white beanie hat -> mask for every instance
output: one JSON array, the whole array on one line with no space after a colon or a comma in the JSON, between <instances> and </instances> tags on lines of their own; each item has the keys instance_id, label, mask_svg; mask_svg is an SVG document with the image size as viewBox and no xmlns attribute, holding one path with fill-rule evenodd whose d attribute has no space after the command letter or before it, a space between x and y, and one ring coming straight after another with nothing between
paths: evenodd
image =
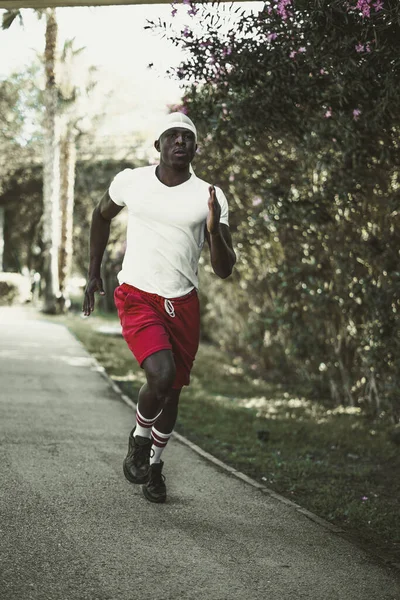
<instances>
[{"instance_id":1,"label":"white beanie hat","mask_svg":"<svg viewBox=\"0 0 400 600\"><path fill-rule=\"evenodd\" d=\"M161 122L160 122L156 131L156 139L158 140L164 132L165 133L168 129L182 128L190 130L194 135L197 142L197 132L196 128L194 124L188 116L181 112L175 112L170 114L163 118Z\"/></svg>"}]
</instances>

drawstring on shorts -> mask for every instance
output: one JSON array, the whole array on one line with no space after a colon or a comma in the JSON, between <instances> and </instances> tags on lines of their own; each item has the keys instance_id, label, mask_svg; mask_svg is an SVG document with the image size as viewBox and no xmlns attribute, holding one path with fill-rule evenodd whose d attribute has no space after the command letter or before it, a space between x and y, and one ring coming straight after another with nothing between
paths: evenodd
<instances>
[{"instance_id":1,"label":"drawstring on shorts","mask_svg":"<svg viewBox=\"0 0 400 600\"><path fill-rule=\"evenodd\" d=\"M175 312L173 304L170 300L166 299L164 301L164 307L167 314L171 317L175 317Z\"/></svg>"}]
</instances>

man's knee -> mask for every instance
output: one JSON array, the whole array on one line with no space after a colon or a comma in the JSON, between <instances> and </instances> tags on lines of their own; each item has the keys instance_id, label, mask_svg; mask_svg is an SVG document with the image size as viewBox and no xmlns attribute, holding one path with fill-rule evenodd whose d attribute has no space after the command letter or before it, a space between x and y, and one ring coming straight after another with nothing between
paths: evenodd
<instances>
[{"instance_id":1,"label":"man's knee","mask_svg":"<svg viewBox=\"0 0 400 600\"><path fill-rule=\"evenodd\" d=\"M170 392L175 379L176 369L173 357L172 352L168 350L162 350L150 356L144 361L143 365L150 390L160 399L166 397Z\"/></svg>"}]
</instances>

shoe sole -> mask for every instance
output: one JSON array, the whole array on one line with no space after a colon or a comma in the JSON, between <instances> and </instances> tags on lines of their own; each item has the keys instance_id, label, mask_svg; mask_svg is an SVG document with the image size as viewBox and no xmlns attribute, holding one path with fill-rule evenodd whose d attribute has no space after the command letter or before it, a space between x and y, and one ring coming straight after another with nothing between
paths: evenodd
<instances>
[{"instance_id":1,"label":"shoe sole","mask_svg":"<svg viewBox=\"0 0 400 600\"><path fill-rule=\"evenodd\" d=\"M123 470L125 477L130 483L137 484L143 484L147 482L149 477L149 474L143 477L139 478L135 478L129 471L126 466L126 463L124 459L123 466Z\"/></svg>"},{"instance_id":2,"label":"shoe sole","mask_svg":"<svg viewBox=\"0 0 400 600\"><path fill-rule=\"evenodd\" d=\"M148 501L155 503L165 503L166 501L166 495L162 496L152 496L148 491L145 485L142 488L143 494Z\"/></svg>"}]
</instances>

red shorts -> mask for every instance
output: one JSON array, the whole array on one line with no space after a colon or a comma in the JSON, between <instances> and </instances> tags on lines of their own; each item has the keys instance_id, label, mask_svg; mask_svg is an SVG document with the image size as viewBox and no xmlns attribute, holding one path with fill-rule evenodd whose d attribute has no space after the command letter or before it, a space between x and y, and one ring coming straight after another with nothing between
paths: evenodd
<instances>
[{"instance_id":1,"label":"red shorts","mask_svg":"<svg viewBox=\"0 0 400 600\"><path fill-rule=\"evenodd\" d=\"M195 289L185 296L170 299L166 299L156 294L146 292L125 283L116 288L114 297L122 327L122 334L128 345L141 367L145 359L152 354L161 350L167 349L172 351L176 368L176 375L173 387L177 389L190 383L190 372L198 349L200 329L200 316L198 295Z\"/></svg>"}]
</instances>

